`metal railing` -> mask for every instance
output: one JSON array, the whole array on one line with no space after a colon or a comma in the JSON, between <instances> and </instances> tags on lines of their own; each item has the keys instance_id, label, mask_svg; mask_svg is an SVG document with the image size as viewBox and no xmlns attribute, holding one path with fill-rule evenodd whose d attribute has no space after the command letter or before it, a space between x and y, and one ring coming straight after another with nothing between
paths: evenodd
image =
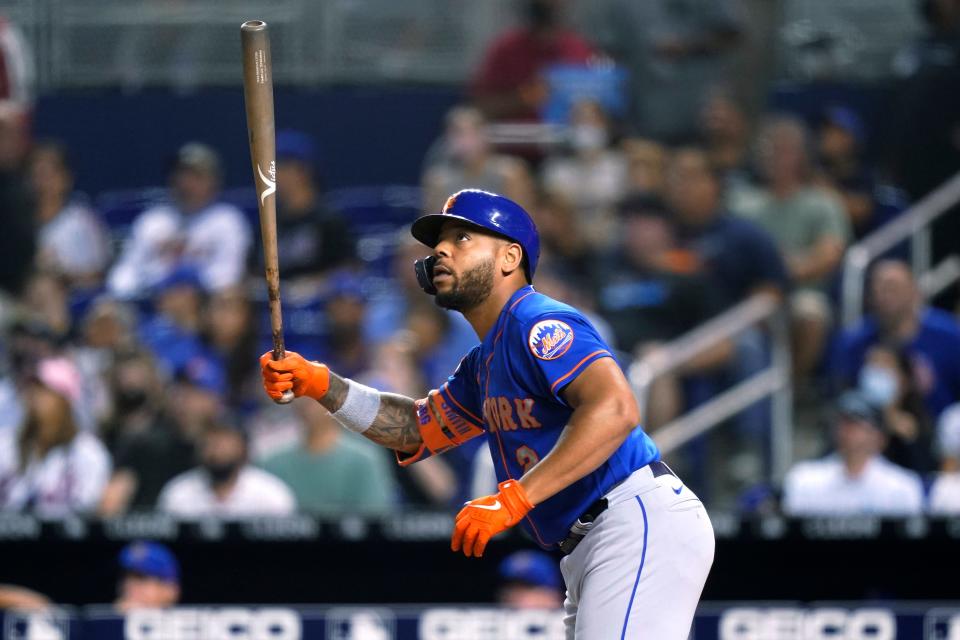
<instances>
[{"instance_id":1,"label":"metal railing","mask_svg":"<svg viewBox=\"0 0 960 640\"><path fill-rule=\"evenodd\" d=\"M692 359L710 349L764 324L768 327L772 350L769 365L653 432L652 437L664 455L675 450L757 402L770 396L772 403L771 474L774 480L782 479L792 462L793 448L791 361L788 319L781 300L762 294L751 297L693 330L666 344L633 364L628 371L628 376L638 400L642 413L646 413L652 384L657 378L675 372Z\"/></svg>"},{"instance_id":2,"label":"metal railing","mask_svg":"<svg viewBox=\"0 0 960 640\"><path fill-rule=\"evenodd\" d=\"M931 225L960 202L960 172L893 220L849 248L844 258L842 288L842 318L844 327L850 327L859 322L863 314L865 290L865 276L872 262L886 252L909 239L912 268L925 298L932 297L960 278L960 258L956 255L946 257L937 266L932 266Z\"/></svg>"}]
</instances>

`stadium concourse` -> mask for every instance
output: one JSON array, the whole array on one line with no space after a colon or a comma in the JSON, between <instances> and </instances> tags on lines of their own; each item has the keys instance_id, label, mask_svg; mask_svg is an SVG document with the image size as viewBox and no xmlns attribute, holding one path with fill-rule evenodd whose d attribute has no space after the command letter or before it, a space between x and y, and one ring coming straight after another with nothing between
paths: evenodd
<instances>
[{"instance_id":1,"label":"stadium concourse","mask_svg":"<svg viewBox=\"0 0 960 640\"><path fill-rule=\"evenodd\" d=\"M307 398L279 407L264 394L257 357L272 346L256 202L251 176L241 89L239 24L260 17L271 25L276 73L278 246L286 346L368 386L420 399L442 384L479 339L462 315L440 309L418 285L412 264L430 251L410 237L409 225L467 186L503 194L525 207L537 225L542 251L533 287L583 311L628 376L642 407L642 423L675 473L704 501L718 544L691 637L754 640L960 637L959 593L960 483L960 0L777 0L516 1L276 3L174 3L89 1L87 9L50 0L0 4L0 206L5 224L0 251L0 637L16 639L511 639L564 637L559 550L533 555L536 544L515 530L493 538L482 559L466 559L448 550L454 515L466 500L497 492L485 435L406 469Z\"/></svg>"}]
</instances>

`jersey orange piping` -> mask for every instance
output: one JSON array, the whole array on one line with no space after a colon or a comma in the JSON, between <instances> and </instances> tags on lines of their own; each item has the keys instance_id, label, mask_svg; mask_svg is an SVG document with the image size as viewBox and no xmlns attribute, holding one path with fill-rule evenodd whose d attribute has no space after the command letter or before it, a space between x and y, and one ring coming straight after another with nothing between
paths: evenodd
<instances>
[{"instance_id":1,"label":"jersey orange piping","mask_svg":"<svg viewBox=\"0 0 960 640\"><path fill-rule=\"evenodd\" d=\"M473 419L478 424L482 424L483 421L463 406L454 396L449 390L448 383L444 383L440 388L440 392L446 397L450 399L452 403L464 413L466 417Z\"/></svg>"}]
</instances>

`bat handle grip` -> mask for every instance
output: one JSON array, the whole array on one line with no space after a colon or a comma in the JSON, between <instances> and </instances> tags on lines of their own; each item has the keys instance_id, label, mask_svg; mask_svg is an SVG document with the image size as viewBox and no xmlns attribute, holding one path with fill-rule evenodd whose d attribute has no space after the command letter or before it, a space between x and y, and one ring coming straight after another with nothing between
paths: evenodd
<instances>
[{"instance_id":1,"label":"bat handle grip","mask_svg":"<svg viewBox=\"0 0 960 640\"><path fill-rule=\"evenodd\" d=\"M295 396L293 390L288 390L283 392L282 396L278 399L274 400L275 404L282 405L289 404L294 400ZM285 350L282 345L278 343L276 336L275 338L275 343L272 358L275 361L282 360L285 356Z\"/></svg>"}]
</instances>

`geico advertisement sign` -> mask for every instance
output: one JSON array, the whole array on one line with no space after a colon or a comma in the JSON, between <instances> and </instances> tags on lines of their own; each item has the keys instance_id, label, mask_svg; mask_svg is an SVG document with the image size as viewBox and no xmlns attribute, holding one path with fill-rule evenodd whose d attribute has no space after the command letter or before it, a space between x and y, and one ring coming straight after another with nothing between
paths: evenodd
<instances>
[{"instance_id":1,"label":"geico advertisement sign","mask_svg":"<svg viewBox=\"0 0 960 640\"><path fill-rule=\"evenodd\" d=\"M732 608L724 612L720 620L720 640L891 640L897 639L896 618L890 610L871 608L852 609L832 608L801 609L797 608Z\"/></svg>"},{"instance_id":2,"label":"geico advertisement sign","mask_svg":"<svg viewBox=\"0 0 960 640\"><path fill-rule=\"evenodd\" d=\"M259 608L226 607L222 608L179 608L163 610L133 610L126 616L124 624L124 636L126 640L300 640L302 635L300 615L294 610L282 608Z\"/></svg>"},{"instance_id":3,"label":"geico advertisement sign","mask_svg":"<svg viewBox=\"0 0 960 640\"><path fill-rule=\"evenodd\" d=\"M421 616L419 626L419 636L420 640L497 640L561 640L565 637L562 612L547 610L508 610L436 608L424 611Z\"/></svg>"}]
</instances>

